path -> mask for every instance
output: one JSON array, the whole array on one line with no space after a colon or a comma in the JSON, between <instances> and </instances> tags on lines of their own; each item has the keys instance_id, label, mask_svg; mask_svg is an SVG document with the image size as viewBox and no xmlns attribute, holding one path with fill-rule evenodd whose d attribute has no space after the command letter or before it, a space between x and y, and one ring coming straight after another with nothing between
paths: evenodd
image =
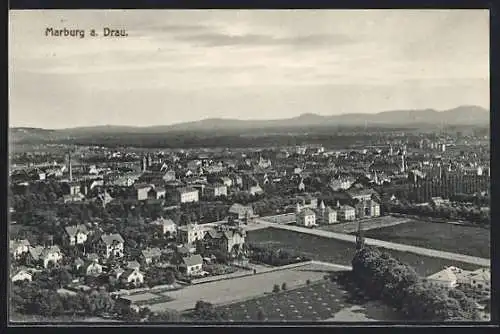
<instances>
[{"instance_id":1,"label":"path","mask_svg":"<svg viewBox=\"0 0 500 334\"><path fill-rule=\"evenodd\" d=\"M454 253L419 247L395 243L369 238L365 238L365 243L368 245L390 249L418 254L426 256L462 262L486 267L490 267L491 263L490 259L481 258ZM307 228L296 226L269 223L261 219L255 219L252 230L270 227L318 236L351 242L355 244L356 236L328 231Z\"/></svg>"}]
</instances>

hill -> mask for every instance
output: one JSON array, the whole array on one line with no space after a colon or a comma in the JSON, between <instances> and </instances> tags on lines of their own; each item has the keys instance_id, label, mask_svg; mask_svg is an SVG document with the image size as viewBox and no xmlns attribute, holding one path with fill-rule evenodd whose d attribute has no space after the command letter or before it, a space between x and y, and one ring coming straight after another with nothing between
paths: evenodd
<instances>
[{"instance_id":1,"label":"hill","mask_svg":"<svg viewBox=\"0 0 500 334\"><path fill-rule=\"evenodd\" d=\"M308 113L293 118L272 120L245 120L214 118L163 126L136 127L130 126L114 126L110 125L90 127L80 127L56 130L49 130L33 128L10 128L10 140L14 142L28 140L53 140L73 138L82 138L95 135L123 135L127 134L131 136L143 134L179 133L223 131L237 132L256 129L293 129L323 127L363 126L384 127L417 127L422 126L489 125L489 110L476 106L461 106L450 110L438 111L433 109L413 110L400 110L388 111L372 114L347 114L326 116Z\"/></svg>"}]
</instances>

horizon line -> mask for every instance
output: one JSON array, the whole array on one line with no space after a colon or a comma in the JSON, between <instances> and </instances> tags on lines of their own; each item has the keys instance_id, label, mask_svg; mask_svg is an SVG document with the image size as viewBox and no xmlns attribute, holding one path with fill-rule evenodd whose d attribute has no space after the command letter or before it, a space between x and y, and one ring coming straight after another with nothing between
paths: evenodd
<instances>
[{"instance_id":1,"label":"horizon line","mask_svg":"<svg viewBox=\"0 0 500 334\"><path fill-rule=\"evenodd\" d=\"M295 119L305 116L333 117L337 117L349 115L376 115L389 112L420 111L430 111L439 112L439 113L465 107L474 107L483 109L489 113L490 109L476 104L464 104L448 109L443 109L441 110L432 108L412 109L395 109L376 112L359 112L347 113L324 115L315 113L307 112L299 114L299 115L287 118L249 119L235 118L213 117L209 117L196 120L186 121L167 124L153 125L155 124L147 125L101 124L89 125L79 125L71 127L51 128L45 128L33 126L13 126L9 125L9 129L20 129L24 128L31 129L37 129L50 131L53 130L69 130L83 128L114 127L123 127L140 129L141 128L147 128L171 126L194 123L211 120L230 121L242 121L240 122L251 121L255 122L264 121L275 121Z\"/></svg>"}]
</instances>

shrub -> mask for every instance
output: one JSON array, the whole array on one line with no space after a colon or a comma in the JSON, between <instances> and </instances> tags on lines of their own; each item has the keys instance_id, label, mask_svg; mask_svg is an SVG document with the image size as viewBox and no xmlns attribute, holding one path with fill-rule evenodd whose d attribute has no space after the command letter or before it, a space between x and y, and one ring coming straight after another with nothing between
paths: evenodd
<instances>
[{"instance_id":1,"label":"shrub","mask_svg":"<svg viewBox=\"0 0 500 334\"><path fill-rule=\"evenodd\" d=\"M281 290L285 291L286 289L287 291L287 284L284 282L281 287Z\"/></svg>"},{"instance_id":2,"label":"shrub","mask_svg":"<svg viewBox=\"0 0 500 334\"><path fill-rule=\"evenodd\" d=\"M276 293L280 291L280 288L278 284L275 284L273 287L273 292L275 292Z\"/></svg>"},{"instance_id":3,"label":"shrub","mask_svg":"<svg viewBox=\"0 0 500 334\"><path fill-rule=\"evenodd\" d=\"M310 279L307 279L306 281L306 285L310 285L311 283Z\"/></svg>"}]
</instances>

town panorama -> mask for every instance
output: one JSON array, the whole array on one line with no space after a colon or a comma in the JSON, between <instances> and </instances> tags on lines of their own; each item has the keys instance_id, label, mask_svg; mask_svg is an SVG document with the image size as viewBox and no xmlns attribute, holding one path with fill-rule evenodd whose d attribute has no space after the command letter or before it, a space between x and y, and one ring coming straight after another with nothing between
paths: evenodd
<instances>
[{"instance_id":1,"label":"town panorama","mask_svg":"<svg viewBox=\"0 0 500 334\"><path fill-rule=\"evenodd\" d=\"M295 36L294 24L309 17L305 14L240 14L236 36L214 31L230 20L232 14L213 12L213 31L203 34L197 31L212 28L204 13L188 13L181 23L164 25L166 14L150 14L151 24L117 12L101 19L103 25L128 31L116 43L88 37L41 36L39 41L21 29L84 29L89 15L69 16L67 26L60 26L67 14L11 14L13 34L11 102L9 140L9 320L13 323L110 323L139 322L143 324L233 323L376 322L404 323L490 320L490 112L471 86L482 78L462 86L460 73L439 72L441 64L462 61L466 51L444 60L434 54L424 62L426 39L417 39L422 45L413 53L403 47L424 24L423 19L398 40L402 13L373 18L365 33L376 32L378 46L368 55L356 48L363 33L343 39L329 31L315 36ZM257 30L268 16L281 20L289 35L279 29L245 35L245 27ZM368 57L382 60L385 45L392 54L405 49L404 57L373 66ZM457 46L468 34L445 34L448 24L437 44ZM325 39L335 40L335 60L341 67L328 67ZM320 88L306 83L315 74L318 80L354 80ZM423 13L408 16L407 23L420 15L433 24L435 15ZM112 25L113 15L121 15L130 26ZM275 101L276 94L295 103L283 105ZM300 52L300 62L281 65ZM418 65L429 70L425 75L410 70ZM157 60L179 61L179 69ZM319 74L310 69L325 59ZM378 71L388 71L375 81L369 81ZM399 19L398 29L382 30ZM202 61L219 63L216 72ZM260 58L269 63L269 67L253 64ZM365 92L352 99L350 89ZM87 55L74 68L79 53ZM322 18L314 16L310 31ZM47 102L49 86L55 100ZM151 82L162 89L144 88ZM287 15L296 15L297 21L287 21ZM165 33L177 36L167 43ZM469 22L483 22L471 14ZM147 60L132 58L142 52ZM353 86L355 80L369 86ZM409 80L398 77L404 70ZM462 71L473 68L468 61Z\"/></svg>"}]
</instances>

